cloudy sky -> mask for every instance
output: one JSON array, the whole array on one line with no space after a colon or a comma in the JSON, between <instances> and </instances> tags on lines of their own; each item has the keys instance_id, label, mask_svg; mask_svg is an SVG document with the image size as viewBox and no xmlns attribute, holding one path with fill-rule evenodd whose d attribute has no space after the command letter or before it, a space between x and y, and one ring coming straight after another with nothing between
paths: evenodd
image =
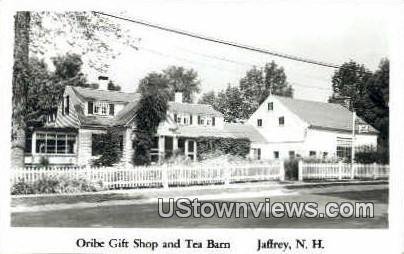
<instances>
[{"instance_id":1,"label":"cloudy sky","mask_svg":"<svg viewBox=\"0 0 404 254\"><path fill-rule=\"evenodd\" d=\"M351 59L364 64L374 71L382 57L388 57L388 16L381 5L335 4L283 4L276 2L262 4L257 1L218 2L177 1L175 2L154 4L150 3L134 5L123 14L127 16L191 32L289 54L337 64L341 64ZM294 88L296 98L325 101L331 93L330 80L334 69L298 62L186 37L127 22L120 22L123 27L129 29L133 37L140 38L138 44L139 50L121 47L122 54L112 62L107 75L126 91L134 91L139 80L152 71L159 71L170 65L177 65L195 69L200 75L202 93L211 90L219 91L229 84L237 85L240 78L254 65L260 67L267 62L274 61L284 68L290 83ZM94 79L98 74L86 69L90 79ZM103 11L113 14L119 14L113 11Z\"/></svg>"}]
</instances>

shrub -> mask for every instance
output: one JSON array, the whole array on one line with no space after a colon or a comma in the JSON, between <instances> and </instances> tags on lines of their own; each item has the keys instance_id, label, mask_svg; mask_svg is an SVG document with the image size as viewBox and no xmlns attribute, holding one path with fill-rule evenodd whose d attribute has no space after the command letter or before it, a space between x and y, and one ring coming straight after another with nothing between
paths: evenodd
<instances>
[{"instance_id":1,"label":"shrub","mask_svg":"<svg viewBox=\"0 0 404 254\"><path fill-rule=\"evenodd\" d=\"M11 195L36 194L64 193L66 193L92 192L102 190L103 186L101 182L91 182L85 179L74 179L64 176L59 177L47 177L38 180L32 183L26 183L22 178L11 187Z\"/></svg>"},{"instance_id":2,"label":"shrub","mask_svg":"<svg viewBox=\"0 0 404 254\"><path fill-rule=\"evenodd\" d=\"M91 162L93 166L111 166L118 163L121 157L122 153L120 149L120 143L122 138L122 134L113 129L108 129L106 134L101 135L97 135L97 140L93 140L97 145L101 151L101 156Z\"/></svg>"},{"instance_id":3,"label":"shrub","mask_svg":"<svg viewBox=\"0 0 404 254\"><path fill-rule=\"evenodd\" d=\"M298 169L299 159L289 159L284 161L285 177L286 179L291 180L297 180L298 178Z\"/></svg>"},{"instance_id":4,"label":"shrub","mask_svg":"<svg viewBox=\"0 0 404 254\"><path fill-rule=\"evenodd\" d=\"M50 163L49 164L49 159L47 157L43 156L41 158L40 156L40 161L39 163L40 167L48 167Z\"/></svg>"},{"instance_id":5,"label":"shrub","mask_svg":"<svg viewBox=\"0 0 404 254\"><path fill-rule=\"evenodd\" d=\"M12 186L11 189L11 193L12 195L25 194L33 194L34 192L32 185L29 184L24 181L23 179L19 179L19 181Z\"/></svg>"},{"instance_id":6,"label":"shrub","mask_svg":"<svg viewBox=\"0 0 404 254\"><path fill-rule=\"evenodd\" d=\"M247 139L228 138L208 137L201 137L197 139L197 144L198 158L201 159L206 158L210 154L220 151L222 153L236 156L245 158L249 154L250 148L250 141Z\"/></svg>"},{"instance_id":7,"label":"shrub","mask_svg":"<svg viewBox=\"0 0 404 254\"><path fill-rule=\"evenodd\" d=\"M364 146L359 148L355 154L355 162L360 163L368 164L371 163L388 164L389 162L389 153L384 151L381 149L377 149L371 146Z\"/></svg>"}]
</instances>

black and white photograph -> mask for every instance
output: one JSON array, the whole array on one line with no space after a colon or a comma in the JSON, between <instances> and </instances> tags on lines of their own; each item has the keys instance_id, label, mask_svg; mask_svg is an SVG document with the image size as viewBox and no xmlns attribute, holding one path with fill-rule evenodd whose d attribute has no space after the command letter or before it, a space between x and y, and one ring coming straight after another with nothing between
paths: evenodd
<instances>
[{"instance_id":1,"label":"black and white photograph","mask_svg":"<svg viewBox=\"0 0 404 254\"><path fill-rule=\"evenodd\" d=\"M206 1L162 3L153 1L124 8L58 9L18 9L12 12L12 63L9 88L11 128L10 154L9 176L9 227L19 229L109 228L142 229L183 229L371 229L388 230L390 226L389 182L391 178L389 133L390 125L390 16L376 4L329 3L286 4L276 1ZM88 251L90 247L129 248L135 251L156 250L163 254L168 248L204 248L205 252L224 250L235 252L230 242L211 240L200 242L182 239L168 243L115 239L103 242L98 239L82 239L78 237L73 246ZM275 238L254 239L250 252L296 253L300 248L306 251L324 249L324 240L280 242Z\"/></svg>"}]
</instances>

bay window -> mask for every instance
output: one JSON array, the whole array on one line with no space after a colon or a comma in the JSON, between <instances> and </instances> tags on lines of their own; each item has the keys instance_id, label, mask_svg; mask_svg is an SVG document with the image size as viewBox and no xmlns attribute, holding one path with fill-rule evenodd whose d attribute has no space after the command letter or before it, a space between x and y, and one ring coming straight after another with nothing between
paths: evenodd
<instances>
[{"instance_id":1,"label":"bay window","mask_svg":"<svg viewBox=\"0 0 404 254\"><path fill-rule=\"evenodd\" d=\"M74 146L76 142L76 134L67 134L45 133L36 133L36 139L35 152L45 154L74 154Z\"/></svg>"}]
</instances>

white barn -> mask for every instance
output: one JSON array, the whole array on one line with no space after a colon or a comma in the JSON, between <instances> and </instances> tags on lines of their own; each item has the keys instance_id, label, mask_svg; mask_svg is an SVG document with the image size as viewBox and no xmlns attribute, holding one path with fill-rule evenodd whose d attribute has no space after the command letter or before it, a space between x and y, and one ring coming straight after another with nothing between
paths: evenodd
<instances>
[{"instance_id":1,"label":"white barn","mask_svg":"<svg viewBox=\"0 0 404 254\"><path fill-rule=\"evenodd\" d=\"M271 95L262 103L258 109L249 119L248 123L256 128L265 139L265 143L253 144L256 154L260 154L261 159L283 159L297 157L308 157L327 158L334 157L345 158L351 156L353 113L346 108L338 104L309 101ZM377 130L359 118L356 118L356 129L354 143L355 147L366 146L377 146Z\"/></svg>"}]
</instances>

